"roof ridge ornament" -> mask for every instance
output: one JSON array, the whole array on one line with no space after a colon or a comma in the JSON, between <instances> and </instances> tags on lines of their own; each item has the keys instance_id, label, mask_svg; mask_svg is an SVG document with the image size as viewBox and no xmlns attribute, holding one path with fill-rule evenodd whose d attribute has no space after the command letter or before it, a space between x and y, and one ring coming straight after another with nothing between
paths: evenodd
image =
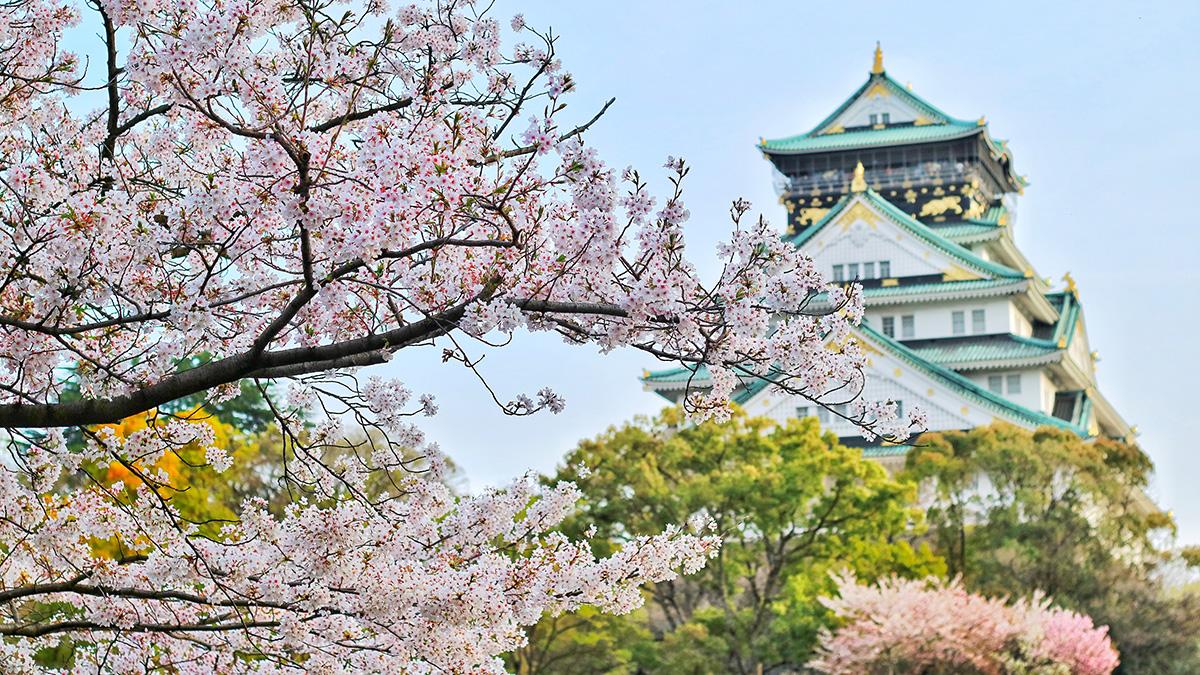
<instances>
[{"instance_id":1,"label":"roof ridge ornament","mask_svg":"<svg viewBox=\"0 0 1200 675\"><path fill-rule=\"evenodd\" d=\"M1066 285L1066 291L1074 295L1078 296L1078 290L1076 282L1069 271L1064 274L1062 278Z\"/></svg>"},{"instance_id":2,"label":"roof ridge ornament","mask_svg":"<svg viewBox=\"0 0 1200 675\"><path fill-rule=\"evenodd\" d=\"M871 73L876 75L884 73L883 54L879 40L877 41L874 53L874 59Z\"/></svg>"},{"instance_id":3,"label":"roof ridge ornament","mask_svg":"<svg viewBox=\"0 0 1200 675\"><path fill-rule=\"evenodd\" d=\"M860 160L855 167L850 187L851 192L856 193L866 192L867 184L865 180L865 168Z\"/></svg>"}]
</instances>

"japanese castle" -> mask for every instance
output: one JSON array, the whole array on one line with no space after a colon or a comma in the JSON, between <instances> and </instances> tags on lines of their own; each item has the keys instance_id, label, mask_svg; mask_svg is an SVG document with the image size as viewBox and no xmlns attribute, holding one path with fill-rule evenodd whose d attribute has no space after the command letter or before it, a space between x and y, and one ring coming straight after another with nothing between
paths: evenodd
<instances>
[{"instance_id":1,"label":"japanese castle","mask_svg":"<svg viewBox=\"0 0 1200 675\"><path fill-rule=\"evenodd\" d=\"M807 133L759 142L758 148L774 167L777 191L788 215L788 239L811 257L833 282L861 282L867 311L856 337L869 355L863 398L896 401L902 410L917 405L927 413L929 431L967 429L1001 420L1029 429L1051 424L1086 437L1129 438L1134 432L1098 389L1078 288L1068 273L1060 289L1039 275L1015 243L1016 201L1028 182L1015 171L1007 142L992 137L986 119L964 120L952 117L889 77L878 45L869 77L845 102ZM746 379L734 399L751 413L781 419L813 415L848 444L867 446L857 426L800 397L770 390L762 380ZM705 373L680 368L643 373L644 388L677 403L691 387L704 387ZM908 446L873 446L863 451L887 464L901 462Z\"/></svg>"}]
</instances>

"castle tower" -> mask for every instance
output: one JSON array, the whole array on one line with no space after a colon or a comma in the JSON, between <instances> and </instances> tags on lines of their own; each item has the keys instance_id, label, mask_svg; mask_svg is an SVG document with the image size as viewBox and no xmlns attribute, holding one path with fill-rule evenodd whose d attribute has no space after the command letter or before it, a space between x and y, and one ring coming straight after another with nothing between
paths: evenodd
<instances>
[{"instance_id":1,"label":"castle tower","mask_svg":"<svg viewBox=\"0 0 1200 675\"><path fill-rule=\"evenodd\" d=\"M1094 353L1090 348L1078 289L1068 273L1064 288L1056 290L1036 272L1014 240L1016 198L1028 183L1013 170L1012 154L1005 142L991 137L985 118L970 122L952 117L892 79L884 68L883 53L878 46L866 81L825 119L805 134L760 141L757 147L774 168L777 190L789 216L787 239L807 253L833 282L862 284L867 313L856 337L871 356L862 396L869 400L894 400L904 409L917 405L928 413L930 430L968 429L1000 419L1029 429L1051 424L1086 437L1129 437L1132 430L1097 388ZM813 415L848 443L867 446L858 428L807 399L771 390L762 380L746 379L735 399L753 414L784 418ZM644 386L674 402L706 381L706 374L681 368L644 374ZM902 461L905 447L868 447L866 451L889 461ZM841 403L820 399L836 409Z\"/></svg>"}]
</instances>

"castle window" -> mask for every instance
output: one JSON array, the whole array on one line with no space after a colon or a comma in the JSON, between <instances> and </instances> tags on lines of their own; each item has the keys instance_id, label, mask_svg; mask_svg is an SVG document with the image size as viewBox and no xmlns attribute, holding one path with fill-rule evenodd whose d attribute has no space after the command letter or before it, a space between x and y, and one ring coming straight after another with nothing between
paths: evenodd
<instances>
[{"instance_id":1,"label":"castle window","mask_svg":"<svg viewBox=\"0 0 1200 675\"><path fill-rule=\"evenodd\" d=\"M879 274L881 278L887 278L891 276L890 269L890 261L885 260L879 262Z\"/></svg>"},{"instance_id":2,"label":"castle window","mask_svg":"<svg viewBox=\"0 0 1200 675\"><path fill-rule=\"evenodd\" d=\"M832 271L833 273L833 282L841 282L845 281L844 273L844 269L843 265L833 265Z\"/></svg>"},{"instance_id":3,"label":"castle window","mask_svg":"<svg viewBox=\"0 0 1200 675\"><path fill-rule=\"evenodd\" d=\"M876 114L870 114L869 117L869 123L872 125L876 125L878 122L878 115Z\"/></svg>"},{"instance_id":4,"label":"castle window","mask_svg":"<svg viewBox=\"0 0 1200 675\"><path fill-rule=\"evenodd\" d=\"M915 337L915 319L914 315L905 315L901 317L902 337L906 339L910 339Z\"/></svg>"},{"instance_id":5,"label":"castle window","mask_svg":"<svg viewBox=\"0 0 1200 675\"><path fill-rule=\"evenodd\" d=\"M999 375L990 375L988 378L988 388L992 393L1003 394L1003 378Z\"/></svg>"},{"instance_id":6,"label":"castle window","mask_svg":"<svg viewBox=\"0 0 1200 675\"><path fill-rule=\"evenodd\" d=\"M821 406L817 406L817 416L820 426L825 427L829 425L831 416L829 410Z\"/></svg>"},{"instance_id":7,"label":"castle window","mask_svg":"<svg viewBox=\"0 0 1200 675\"><path fill-rule=\"evenodd\" d=\"M856 263L852 263L847 265L847 272L849 280L854 280L859 279L859 265Z\"/></svg>"},{"instance_id":8,"label":"castle window","mask_svg":"<svg viewBox=\"0 0 1200 675\"><path fill-rule=\"evenodd\" d=\"M886 336L894 338L895 336L895 317L890 316L882 318L882 331Z\"/></svg>"},{"instance_id":9,"label":"castle window","mask_svg":"<svg viewBox=\"0 0 1200 675\"><path fill-rule=\"evenodd\" d=\"M809 407L797 407L795 410L795 417L799 419L805 418L809 416Z\"/></svg>"},{"instance_id":10,"label":"castle window","mask_svg":"<svg viewBox=\"0 0 1200 675\"><path fill-rule=\"evenodd\" d=\"M875 279L875 262L864 262L863 265L863 279Z\"/></svg>"},{"instance_id":11,"label":"castle window","mask_svg":"<svg viewBox=\"0 0 1200 675\"><path fill-rule=\"evenodd\" d=\"M896 406L896 413L897 417L902 418L904 414L904 408L902 400L895 400L894 402Z\"/></svg>"},{"instance_id":12,"label":"castle window","mask_svg":"<svg viewBox=\"0 0 1200 675\"><path fill-rule=\"evenodd\" d=\"M952 333L955 335L961 335L966 333L965 325L965 313L962 311L952 311Z\"/></svg>"},{"instance_id":13,"label":"castle window","mask_svg":"<svg viewBox=\"0 0 1200 675\"><path fill-rule=\"evenodd\" d=\"M1011 374L1006 377L1007 390L1008 394L1017 394L1021 393L1021 378L1020 374Z\"/></svg>"},{"instance_id":14,"label":"castle window","mask_svg":"<svg viewBox=\"0 0 1200 675\"><path fill-rule=\"evenodd\" d=\"M881 116L881 120L882 124L886 124L885 125L890 123L890 113L882 113Z\"/></svg>"},{"instance_id":15,"label":"castle window","mask_svg":"<svg viewBox=\"0 0 1200 675\"><path fill-rule=\"evenodd\" d=\"M986 330L985 313L985 309L976 309L972 311L972 331L975 333L984 333Z\"/></svg>"}]
</instances>

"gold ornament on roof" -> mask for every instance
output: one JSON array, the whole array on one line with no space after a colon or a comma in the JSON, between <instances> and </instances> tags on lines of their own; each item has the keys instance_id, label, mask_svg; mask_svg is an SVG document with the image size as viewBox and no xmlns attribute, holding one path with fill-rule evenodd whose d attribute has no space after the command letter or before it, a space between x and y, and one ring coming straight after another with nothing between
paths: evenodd
<instances>
[{"instance_id":1,"label":"gold ornament on roof","mask_svg":"<svg viewBox=\"0 0 1200 675\"><path fill-rule=\"evenodd\" d=\"M1066 272L1062 278L1065 283L1066 281L1066 291L1074 294L1078 294L1077 285L1070 272Z\"/></svg>"},{"instance_id":2,"label":"gold ornament on roof","mask_svg":"<svg viewBox=\"0 0 1200 675\"><path fill-rule=\"evenodd\" d=\"M877 41L874 53L874 59L871 74L882 74L884 71L882 50L879 41Z\"/></svg>"},{"instance_id":3,"label":"gold ornament on roof","mask_svg":"<svg viewBox=\"0 0 1200 675\"><path fill-rule=\"evenodd\" d=\"M867 188L867 184L864 176L865 170L863 165L860 160L856 165L850 187L851 192L858 193L865 192Z\"/></svg>"}]
</instances>

